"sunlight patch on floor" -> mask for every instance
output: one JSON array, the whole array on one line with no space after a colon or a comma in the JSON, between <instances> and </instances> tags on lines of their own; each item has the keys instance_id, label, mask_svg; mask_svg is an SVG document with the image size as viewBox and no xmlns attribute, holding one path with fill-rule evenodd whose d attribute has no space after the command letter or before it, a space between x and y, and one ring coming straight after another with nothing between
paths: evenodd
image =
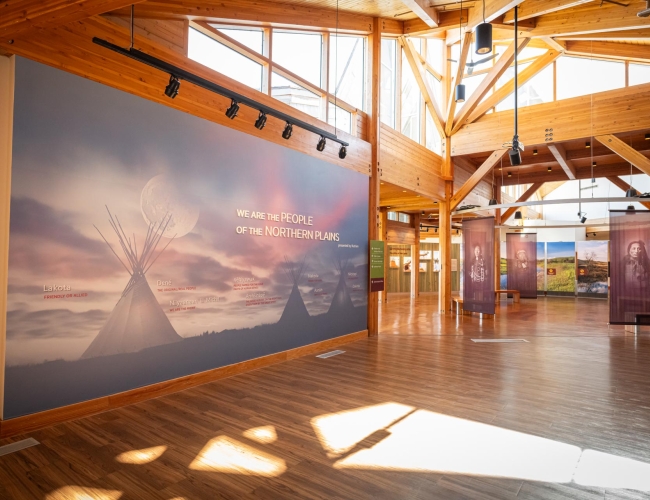
<instances>
[{"instance_id":1,"label":"sunlight patch on floor","mask_svg":"<svg viewBox=\"0 0 650 500\"><path fill-rule=\"evenodd\" d=\"M334 458L349 451L364 439L376 432L389 426L415 409L409 406L392 402L381 404L358 409L323 415L313 418L311 424L322 446L328 454L328 458Z\"/></svg>"},{"instance_id":2,"label":"sunlight patch on floor","mask_svg":"<svg viewBox=\"0 0 650 500\"><path fill-rule=\"evenodd\" d=\"M277 439L277 435L275 427L271 425L248 429L244 432L243 436L249 439L265 444L274 443Z\"/></svg>"},{"instance_id":3,"label":"sunlight patch on floor","mask_svg":"<svg viewBox=\"0 0 650 500\"><path fill-rule=\"evenodd\" d=\"M46 495L45 500L117 500L123 496L123 492L114 490L109 490L78 486L73 486L69 485L58 489Z\"/></svg>"},{"instance_id":4,"label":"sunlight patch on floor","mask_svg":"<svg viewBox=\"0 0 650 500\"><path fill-rule=\"evenodd\" d=\"M158 459L167 450L167 446L164 445L143 449L128 451L121 454L116 457L116 461L126 464L133 464L138 465L150 463Z\"/></svg>"},{"instance_id":5,"label":"sunlight patch on floor","mask_svg":"<svg viewBox=\"0 0 650 500\"><path fill-rule=\"evenodd\" d=\"M431 472L459 475L492 477L556 483L574 483L585 486L650 491L650 464L593 450L582 450L580 447L520 432L394 403L386 403L317 417L311 421L320 442L330 458L337 459L332 466L337 469L353 469Z\"/></svg>"},{"instance_id":6,"label":"sunlight patch on floor","mask_svg":"<svg viewBox=\"0 0 650 500\"><path fill-rule=\"evenodd\" d=\"M189 466L191 470L221 472L234 474L255 475L270 477L278 476L286 471L286 463L281 459L247 445L227 436L220 436L209 441Z\"/></svg>"}]
</instances>

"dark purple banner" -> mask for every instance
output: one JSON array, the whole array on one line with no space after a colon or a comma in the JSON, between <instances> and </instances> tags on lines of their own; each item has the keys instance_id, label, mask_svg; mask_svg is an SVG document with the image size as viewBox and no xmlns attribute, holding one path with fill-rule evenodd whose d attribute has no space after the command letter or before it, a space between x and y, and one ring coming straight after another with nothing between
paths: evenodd
<instances>
[{"instance_id":1,"label":"dark purple banner","mask_svg":"<svg viewBox=\"0 0 650 500\"><path fill-rule=\"evenodd\" d=\"M463 221L464 267L463 298L463 310L468 311L489 314L495 314L494 244L494 217Z\"/></svg>"},{"instance_id":2,"label":"dark purple banner","mask_svg":"<svg viewBox=\"0 0 650 500\"><path fill-rule=\"evenodd\" d=\"M507 261L507 290L519 290L521 298L537 298L537 235L529 233L527 234L511 233L506 235Z\"/></svg>"},{"instance_id":3,"label":"dark purple banner","mask_svg":"<svg viewBox=\"0 0 650 500\"><path fill-rule=\"evenodd\" d=\"M648 249L650 245L650 211L629 210L631 211L610 211L611 257L610 324L650 324L650 260L648 256Z\"/></svg>"}]
</instances>

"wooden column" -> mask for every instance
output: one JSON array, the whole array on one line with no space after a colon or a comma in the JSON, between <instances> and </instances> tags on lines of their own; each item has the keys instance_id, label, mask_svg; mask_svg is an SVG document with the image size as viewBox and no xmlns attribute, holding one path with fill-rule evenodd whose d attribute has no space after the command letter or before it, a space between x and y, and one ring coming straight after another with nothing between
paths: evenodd
<instances>
[{"instance_id":1,"label":"wooden column","mask_svg":"<svg viewBox=\"0 0 650 500\"><path fill-rule=\"evenodd\" d=\"M412 248L412 259L411 282L411 299L417 299L420 294L419 286L420 282L419 275L420 251L420 213L414 215L415 241L411 248Z\"/></svg>"},{"instance_id":2,"label":"wooden column","mask_svg":"<svg viewBox=\"0 0 650 500\"><path fill-rule=\"evenodd\" d=\"M6 323L7 301L6 291L8 286L9 221L10 213L11 179L12 144L14 88L15 57L7 57L0 55L0 290L3 290L0 294L0 421L3 417L4 394L5 355L6 351Z\"/></svg>"},{"instance_id":3,"label":"wooden column","mask_svg":"<svg viewBox=\"0 0 650 500\"><path fill-rule=\"evenodd\" d=\"M379 210L380 194L380 172L379 167L380 157L380 92L381 70L381 18L374 18L370 47L370 55L372 71L372 76L370 88L370 100L368 125L369 129L368 138L371 145L371 156L369 188L369 216L368 239L373 240L379 239L380 214ZM378 334L379 292L368 292L368 336L374 336Z\"/></svg>"},{"instance_id":4,"label":"wooden column","mask_svg":"<svg viewBox=\"0 0 650 500\"><path fill-rule=\"evenodd\" d=\"M439 207L439 229L438 231L441 266L441 270L439 274L439 310L442 314L451 310L451 201L453 194L453 164L451 156L451 137L446 137L442 139L442 175L445 180L445 200L438 203Z\"/></svg>"}]
</instances>

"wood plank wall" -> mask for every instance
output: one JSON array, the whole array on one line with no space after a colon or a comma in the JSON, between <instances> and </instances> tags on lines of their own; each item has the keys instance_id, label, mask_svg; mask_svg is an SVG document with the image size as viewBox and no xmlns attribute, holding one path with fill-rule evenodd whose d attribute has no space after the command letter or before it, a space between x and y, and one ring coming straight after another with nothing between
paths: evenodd
<instances>
[{"instance_id":1,"label":"wood plank wall","mask_svg":"<svg viewBox=\"0 0 650 500\"><path fill-rule=\"evenodd\" d=\"M4 385L6 338L6 324L8 273L9 234L10 201L11 195L11 171L12 149L14 76L15 59L0 55L0 290L3 290L0 294L0 419L1 421L4 404Z\"/></svg>"},{"instance_id":2,"label":"wood plank wall","mask_svg":"<svg viewBox=\"0 0 650 500\"><path fill-rule=\"evenodd\" d=\"M381 179L407 189L413 190L422 195L437 200L444 200L444 180L442 176L442 158L433 152L386 125L381 124L381 161L380 165Z\"/></svg>"}]
</instances>

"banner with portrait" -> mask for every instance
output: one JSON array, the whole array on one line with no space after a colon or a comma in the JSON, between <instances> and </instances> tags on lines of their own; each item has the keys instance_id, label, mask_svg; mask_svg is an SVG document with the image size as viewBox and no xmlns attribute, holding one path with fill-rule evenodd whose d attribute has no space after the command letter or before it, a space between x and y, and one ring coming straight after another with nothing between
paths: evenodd
<instances>
[{"instance_id":1,"label":"banner with portrait","mask_svg":"<svg viewBox=\"0 0 650 500\"><path fill-rule=\"evenodd\" d=\"M507 233L506 238L507 272L507 290L519 290L521 298L537 298L537 237L536 233Z\"/></svg>"},{"instance_id":2,"label":"banner with portrait","mask_svg":"<svg viewBox=\"0 0 650 500\"><path fill-rule=\"evenodd\" d=\"M468 311L489 314L495 314L494 242L494 235L495 231L494 216L463 221L464 274L463 283L463 310Z\"/></svg>"},{"instance_id":3,"label":"banner with portrait","mask_svg":"<svg viewBox=\"0 0 650 500\"><path fill-rule=\"evenodd\" d=\"M650 211L634 210L624 211L610 210L611 259L610 276L611 282L610 295L610 324L631 324L650 325L650 259L648 255L648 249L650 245Z\"/></svg>"}]
</instances>

